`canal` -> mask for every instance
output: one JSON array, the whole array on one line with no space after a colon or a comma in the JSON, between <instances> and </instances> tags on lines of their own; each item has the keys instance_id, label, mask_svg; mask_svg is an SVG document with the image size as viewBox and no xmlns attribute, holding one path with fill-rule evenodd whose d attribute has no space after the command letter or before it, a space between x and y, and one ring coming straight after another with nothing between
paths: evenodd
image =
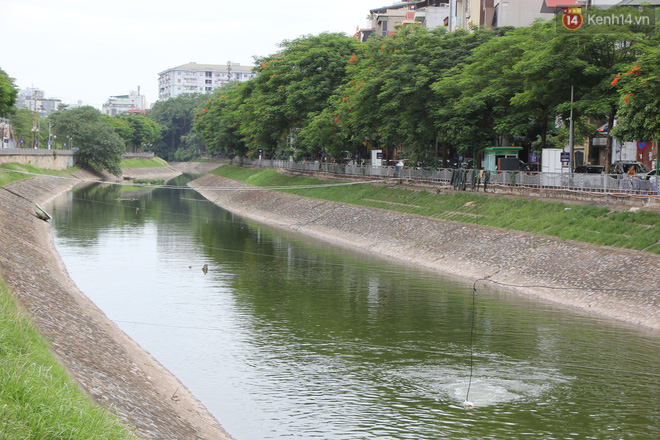
<instances>
[{"instance_id":1,"label":"canal","mask_svg":"<svg viewBox=\"0 0 660 440\"><path fill-rule=\"evenodd\" d=\"M471 284L338 248L242 218L211 204L195 192L184 188L185 176L163 189L97 184L77 188L57 200L51 208L56 246L77 286L131 337L176 375L237 440L288 439L399 439L480 438L581 439L660 438L660 338L659 334L518 295L478 286L475 296ZM475 406L468 411L462 406L466 396Z\"/></svg>"}]
</instances>

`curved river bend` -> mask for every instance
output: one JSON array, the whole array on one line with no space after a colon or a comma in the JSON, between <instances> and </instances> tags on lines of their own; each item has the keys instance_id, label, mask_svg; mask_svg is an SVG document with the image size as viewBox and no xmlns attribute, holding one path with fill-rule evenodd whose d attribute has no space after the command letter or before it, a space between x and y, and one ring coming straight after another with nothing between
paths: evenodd
<instances>
[{"instance_id":1,"label":"curved river bend","mask_svg":"<svg viewBox=\"0 0 660 440\"><path fill-rule=\"evenodd\" d=\"M237 440L288 439L400 439L479 438L581 439L660 438L660 335L516 295L479 287L475 297L473 345L469 343L473 317L472 285L354 253L257 224L216 207L191 190L94 185L72 190L52 205L55 244L76 284L117 324L179 378ZM472 410L462 408L466 396L475 404Z\"/></svg>"}]
</instances>

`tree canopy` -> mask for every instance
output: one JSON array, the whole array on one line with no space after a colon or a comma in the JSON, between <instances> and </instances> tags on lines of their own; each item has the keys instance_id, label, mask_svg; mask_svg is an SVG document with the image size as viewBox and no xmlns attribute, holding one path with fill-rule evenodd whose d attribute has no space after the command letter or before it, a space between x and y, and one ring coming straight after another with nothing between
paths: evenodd
<instances>
[{"instance_id":1,"label":"tree canopy","mask_svg":"<svg viewBox=\"0 0 660 440\"><path fill-rule=\"evenodd\" d=\"M0 117L9 117L13 111L17 95L17 89L14 83L14 79L9 77L5 71L0 68Z\"/></svg>"},{"instance_id":2,"label":"tree canopy","mask_svg":"<svg viewBox=\"0 0 660 440\"><path fill-rule=\"evenodd\" d=\"M370 148L384 149L387 157L403 156L424 164L436 164L439 153L445 160L454 153L479 154L485 147L514 144L533 152L545 147L564 146L568 140L569 117L572 113L578 143L595 133L596 127L605 124L612 126L617 115L619 124L612 132L624 139L657 139L660 126L658 36L648 27L634 25L635 20L614 27L590 26L577 33L559 32L557 22L536 22L530 27L447 31L443 28L404 27L389 37L373 37L363 44L341 34L323 34L282 42L280 52L257 60L257 77L247 83L229 85L213 95L196 113L194 125L211 152L252 156L324 158L367 157ZM631 14L645 14L637 9L625 9ZM595 15L606 12L590 9Z\"/></svg>"},{"instance_id":3,"label":"tree canopy","mask_svg":"<svg viewBox=\"0 0 660 440\"><path fill-rule=\"evenodd\" d=\"M146 116L160 127L160 136L154 140L151 148L154 153L166 160L183 160L201 154L204 150L204 144L194 131L194 116L197 111L204 107L206 101L210 98L210 94L184 94L156 103Z\"/></svg>"},{"instance_id":4,"label":"tree canopy","mask_svg":"<svg viewBox=\"0 0 660 440\"><path fill-rule=\"evenodd\" d=\"M61 139L70 139L71 145L78 149L77 155L78 165L97 171L106 171L119 176L121 172L120 164L121 156L125 149L123 141L113 128L98 110L90 106L56 111L49 116L52 123L52 131Z\"/></svg>"},{"instance_id":5,"label":"tree canopy","mask_svg":"<svg viewBox=\"0 0 660 440\"><path fill-rule=\"evenodd\" d=\"M160 139L162 127L152 119L140 114L121 113L108 122L124 142L127 148L133 152L142 152L146 149L151 149L153 143Z\"/></svg>"}]
</instances>

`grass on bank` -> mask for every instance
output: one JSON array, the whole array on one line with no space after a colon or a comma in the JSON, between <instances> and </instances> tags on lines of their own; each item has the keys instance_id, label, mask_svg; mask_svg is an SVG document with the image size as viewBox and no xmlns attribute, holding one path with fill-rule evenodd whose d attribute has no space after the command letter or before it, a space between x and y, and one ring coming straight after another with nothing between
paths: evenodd
<instances>
[{"instance_id":1,"label":"grass on bank","mask_svg":"<svg viewBox=\"0 0 660 440\"><path fill-rule=\"evenodd\" d=\"M120 166L122 169L131 168L156 168L165 167L169 164L164 160L158 157L154 157L149 159L124 159L120 162Z\"/></svg>"},{"instance_id":2,"label":"grass on bank","mask_svg":"<svg viewBox=\"0 0 660 440\"><path fill-rule=\"evenodd\" d=\"M298 195L332 201L385 209L442 219L491 226L595 244L639 250L660 254L660 213L641 210L637 211L617 211L604 207L556 202L538 199L491 195L470 192L444 193L427 190L418 191L397 187L367 184L285 190ZM257 186L297 186L337 183L337 181L325 181L315 178L286 176L271 169L257 169L241 168L224 165L211 173ZM493 251L497 251L495 243Z\"/></svg>"},{"instance_id":3,"label":"grass on bank","mask_svg":"<svg viewBox=\"0 0 660 440\"><path fill-rule=\"evenodd\" d=\"M24 316L4 283L0 282L0 439L116 439L132 439L137 438L112 415L92 402L79 388L53 356L47 343Z\"/></svg>"},{"instance_id":4,"label":"grass on bank","mask_svg":"<svg viewBox=\"0 0 660 440\"><path fill-rule=\"evenodd\" d=\"M5 185L11 182L31 178L35 174L59 175L68 174L76 170L76 168L72 168L62 171L42 169L29 164L7 163L2 163L0 166L0 187Z\"/></svg>"},{"instance_id":5,"label":"grass on bank","mask_svg":"<svg viewBox=\"0 0 660 440\"><path fill-rule=\"evenodd\" d=\"M49 346L18 308L16 302L4 283L0 279L0 439L53 439L80 440L93 438L106 439L130 439L137 438L112 415L92 402L69 376L53 355ZM30 178L35 174L61 175L70 173L73 169L62 171L46 170L29 165L11 163L0 165L0 187L14 181Z\"/></svg>"}]
</instances>

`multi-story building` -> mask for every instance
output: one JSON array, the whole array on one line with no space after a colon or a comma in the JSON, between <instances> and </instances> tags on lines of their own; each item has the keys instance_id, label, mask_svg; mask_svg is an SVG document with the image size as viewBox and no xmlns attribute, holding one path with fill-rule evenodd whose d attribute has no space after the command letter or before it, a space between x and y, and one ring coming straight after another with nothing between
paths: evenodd
<instances>
[{"instance_id":1,"label":"multi-story building","mask_svg":"<svg viewBox=\"0 0 660 440\"><path fill-rule=\"evenodd\" d=\"M132 91L127 95L118 95L109 97L107 102L102 107L102 113L112 116L122 113L129 112L138 112L142 113L146 111L146 97L140 94L140 86L137 91Z\"/></svg>"},{"instance_id":2,"label":"multi-story building","mask_svg":"<svg viewBox=\"0 0 660 440\"><path fill-rule=\"evenodd\" d=\"M372 35L385 36L393 34L398 26L406 26L415 24L430 28L441 26L446 26L449 18L449 0L422 0L420 1L404 1L388 6L372 9L370 11L370 28L358 30L356 36L360 41L364 41Z\"/></svg>"},{"instance_id":3,"label":"multi-story building","mask_svg":"<svg viewBox=\"0 0 660 440\"><path fill-rule=\"evenodd\" d=\"M231 81L247 81L255 76L252 70L253 66L244 66L230 61L225 65L205 64L198 64L193 62L165 70L159 74L159 100L163 100L177 96L181 94L204 93L212 92L214 90Z\"/></svg>"},{"instance_id":4,"label":"multi-story building","mask_svg":"<svg viewBox=\"0 0 660 440\"><path fill-rule=\"evenodd\" d=\"M45 116L57 110L57 107L63 102L59 99L53 98L45 98L45 92L36 88L25 88L27 89L20 90L17 96L16 103L17 109L27 108L33 111L37 112L43 116Z\"/></svg>"}]
</instances>

